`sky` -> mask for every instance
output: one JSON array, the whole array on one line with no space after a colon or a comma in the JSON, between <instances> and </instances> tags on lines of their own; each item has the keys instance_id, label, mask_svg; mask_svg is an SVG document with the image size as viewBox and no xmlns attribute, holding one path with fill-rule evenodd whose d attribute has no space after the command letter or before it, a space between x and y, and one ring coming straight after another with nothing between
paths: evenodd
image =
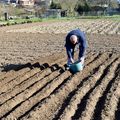
<instances>
[{"instance_id":1,"label":"sky","mask_svg":"<svg viewBox=\"0 0 120 120\"><path fill-rule=\"evenodd\" d=\"M120 0L116 0L119 2L120 4Z\"/></svg>"}]
</instances>

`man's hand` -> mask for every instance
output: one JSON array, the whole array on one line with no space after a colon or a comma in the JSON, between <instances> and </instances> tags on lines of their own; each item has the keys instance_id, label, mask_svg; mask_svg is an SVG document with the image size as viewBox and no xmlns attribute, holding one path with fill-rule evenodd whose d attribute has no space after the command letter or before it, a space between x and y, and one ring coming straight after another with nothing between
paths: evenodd
<instances>
[{"instance_id":1,"label":"man's hand","mask_svg":"<svg viewBox=\"0 0 120 120\"><path fill-rule=\"evenodd\" d=\"M74 59L72 58L70 58L72 64L73 62L74 64Z\"/></svg>"},{"instance_id":2,"label":"man's hand","mask_svg":"<svg viewBox=\"0 0 120 120\"><path fill-rule=\"evenodd\" d=\"M84 63L84 57L82 57L79 59L79 63L80 61L83 65Z\"/></svg>"}]
</instances>

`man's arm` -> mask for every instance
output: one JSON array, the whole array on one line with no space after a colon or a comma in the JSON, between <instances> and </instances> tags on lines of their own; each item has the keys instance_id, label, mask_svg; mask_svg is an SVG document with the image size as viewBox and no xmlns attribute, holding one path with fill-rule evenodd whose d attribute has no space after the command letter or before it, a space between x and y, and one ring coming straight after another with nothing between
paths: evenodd
<instances>
[{"instance_id":1,"label":"man's arm","mask_svg":"<svg viewBox=\"0 0 120 120\"><path fill-rule=\"evenodd\" d=\"M85 55L86 50L86 46L83 42L82 45L79 46L79 58L86 56Z\"/></svg>"},{"instance_id":2,"label":"man's arm","mask_svg":"<svg viewBox=\"0 0 120 120\"><path fill-rule=\"evenodd\" d=\"M71 37L70 33L66 36L65 43L66 41L65 45L68 58L70 59L72 63L74 62L73 58L72 51L73 48L71 47L70 40L70 35Z\"/></svg>"},{"instance_id":3,"label":"man's arm","mask_svg":"<svg viewBox=\"0 0 120 120\"><path fill-rule=\"evenodd\" d=\"M72 53L70 47L66 46L66 50L67 52L68 58L72 58Z\"/></svg>"},{"instance_id":4,"label":"man's arm","mask_svg":"<svg viewBox=\"0 0 120 120\"><path fill-rule=\"evenodd\" d=\"M81 43L79 47L79 60L80 60L85 56L87 45L86 38L84 33L82 33L80 37L81 41L79 42Z\"/></svg>"},{"instance_id":5,"label":"man's arm","mask_svg":"<svg viewBox=\"0 0 120 120\"><path fill-rule=\"evenodd\" d=\"M66 46L66 50L68 57L73 64L74 62L72 52L71 50L72 48Z\"/></svg>"}]
</instances>

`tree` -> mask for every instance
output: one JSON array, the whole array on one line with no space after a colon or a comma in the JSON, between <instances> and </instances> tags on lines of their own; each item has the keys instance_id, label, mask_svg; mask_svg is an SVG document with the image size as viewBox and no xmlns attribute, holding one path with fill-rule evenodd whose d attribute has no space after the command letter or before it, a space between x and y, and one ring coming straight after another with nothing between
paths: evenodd
<instances>
[{"instance_id":1,"label":"tree","mask_svg":"<svg viewBox=\"0 0 120 120\"><path fill-rule=\"evenodd\" d=\"M74 10L80 14L84 13L82 12L86 12L90 11L91 8L90 7L86 1L83 1L81 4L80 0L76 3L75 8Z\"/></svg>"},{"instance_id":2,"label":"tree","mask_svg":"<svg viewBox=\"0 0 120 120\"><path fill-rule=\"evenodd\" d=\"M90 11L91 8L90 7L86 1L85 1L83 9L84 12L86 12Z\"/></svg>"},{"instance_id":3,"label":"tree","mask_svg":"<svg viewBox=\"0 0 120 120\"><path fill-rule=\"evenodd\" d=\"M60 3L56 3L52 1L50 7L50 9L61 9L62 8Z\"/></svg>"},{"instance_id":4,"label":"tree","mask_svg":"<svg viewBox=\"0 0 120 120\"><path fill-rule=\"evenodd\" d=\"M60 4L62 5L62 9L65 10L67 10L67 15L70 16L74 16L75 14L75 10L74 10L77 0L59 0ZM58 0L54 0L56 1Z\"/></svg>"},{"instance_id":5,"label":"tree","mask_svg":"<svg viewBox=\"0 0 120 120\"><path fill-rule=\"evenodd\" d=\"M80 14L84 13L83 12L83 6L80 4L76 4L75 7L75 11L79 13Z\"/></svg>"}]
</instances>

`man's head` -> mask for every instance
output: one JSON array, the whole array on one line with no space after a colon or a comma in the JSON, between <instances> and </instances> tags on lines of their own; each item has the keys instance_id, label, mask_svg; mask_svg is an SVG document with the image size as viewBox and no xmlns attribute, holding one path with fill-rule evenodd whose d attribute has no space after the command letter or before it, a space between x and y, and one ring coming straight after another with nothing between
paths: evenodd
<instances>
[{"instance_id":1,"label":"man's head","mask_svg":"<svg viewBox=\"0 0 120 120\"><path fill-rule=\"evenodd\" d=\"M77 36L76 35L72 35L70 38L70 40L72 44L76 44L78 40Z\"/></svg>"}]
</instances>

